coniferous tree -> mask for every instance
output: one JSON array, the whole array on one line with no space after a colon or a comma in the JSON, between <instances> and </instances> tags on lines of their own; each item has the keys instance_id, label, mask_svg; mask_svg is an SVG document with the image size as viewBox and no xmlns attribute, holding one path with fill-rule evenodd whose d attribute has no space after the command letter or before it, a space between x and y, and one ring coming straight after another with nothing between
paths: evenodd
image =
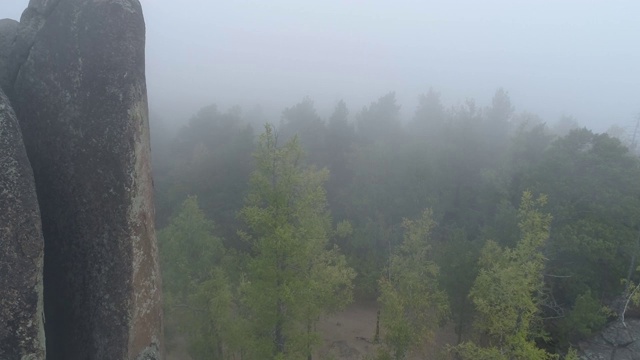
<instances>
[{"instance_id":1,"label":"coniferous tree","mask_svg":"<svg viewBox=\"0 0 640 360\"><path fill-rule=\"evenodd\" d=\"M271 126L267 125L259 140L255 154L256 169L252 175L246 205L239 213L249 230L241 235L250 242L252 257L249 261L247 272L247 281L243 290L246 304L250 310L250 320L253 324L253 345L255 358L298 359L305 357L310 358L319 337L313 326L321 314L340 308L350 302L354 274L337 248L329 248L328 239L332 231L323 185L328 175L327 171L304 167L302 159L302 150L295 137L283 146L279 146L277 135Z\"/></svg>"},{"instance_id":2,"label":"coniferous tree","mask_svg":"<svg viewBox=\"0 0 640 360\"><path fill-rule=\"evenodd\" d=\"M514 359L543 360L555 357L537 346L535 340L541 338L540 327L541 323L540 312L544 281L543 277L545 264L542 248L549 237L551 215L543 213L539 209L547 202L544 195L535 200L531 192L524 192L518 214L521 237L515 248L502 248L493 241L488 241L483 250L479 262L480 270L469 295L477 310L476 328L480 331L480 335L486 337L488 346L479 345L473 342L464 342L453 349L464 359Z\"/></svg>"},{"instance_id":3,"label":"coniferous tree","mask_svg":"<svg viewBox=\"0 0 640 360\"><path fill-rule=\"evenodd\" d=\"M206 218L195 197L188 197L183 203L177 214L171 219L169 225L158 233L163 279L163 290L165 302L165 315L168 332L182 332L188 334L190 356L195 359L225 359L242 347L238 341L242 336L243 322L238 319L235 309L236 301L225 268L229 268L228 264L224 264L226 253L221 240L213 235L213 223Z\"/></svg>"},{"instance_id":4,"label":"coniferous tree","mask_svg":"<svg viewBox=\"0 0 640 360\"><path fill-rule=\"evenodd\" d=\"M409 351L430 341L434 331L447 314L448 310L448 305L445 293L439 287L437 281L439 269L432 259L432 252L429 236L434 225L431 210L425 210L418 219L414 220L405 219L403 223L404 233L404 239L395 253L390 260L386 275L380 280L380 284L381 324L385 330L384 342L396 360L405 359Z\"/></svg>"}]
</instances>

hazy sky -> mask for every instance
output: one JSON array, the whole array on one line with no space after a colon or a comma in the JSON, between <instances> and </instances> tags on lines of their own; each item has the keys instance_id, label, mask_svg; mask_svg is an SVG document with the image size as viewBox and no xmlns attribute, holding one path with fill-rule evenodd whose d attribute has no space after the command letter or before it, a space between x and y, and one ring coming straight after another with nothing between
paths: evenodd
<instances>
[{"instance_id":1,"label":"hazy sky","mask_svg":"<svg viewBox=\"0 0 640 360\"><path fill-rule=\"evenodd\" d=\"M278 1L142 0L147 24L147 77L151 107L171 118L187 118L205 104L218 103L223 109L233 104L260 104L275 108L294 105L308 94L320 109L330 108L338 99L345 99L352 113L390 91L395 91L406 115L412 115L419 95L431 87L441 92L445 103L451 106L472 97L481 105L488 104L497 87L503 87L509 92L516 110L536 113L552 123L565 113L597 130L604 130L612 122L630 127L640 110L640 1L590 1L586 0L422 1L295 0ZM28 0L0 0L0 17L18 18Z\"/></svg>"}]
</instances>

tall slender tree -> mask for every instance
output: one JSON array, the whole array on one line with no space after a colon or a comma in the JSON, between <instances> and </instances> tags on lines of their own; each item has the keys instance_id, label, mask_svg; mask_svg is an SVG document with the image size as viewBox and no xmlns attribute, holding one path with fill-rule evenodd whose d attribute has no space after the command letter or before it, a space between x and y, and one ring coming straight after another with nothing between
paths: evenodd
<instances>
[{"instance_id":1,"label":"tall slender tree","mask_svg":"<svg viewBox=\"0 0 640 360\"><path fill-rule=\"evenodd\" d=\"M304 167L302 159L303 154L296 136L280 148L278 138L271 125L265 125L265 133L260 136L255 155L256 169L252 175L246 205L239 213L249 230L241 235L251 243L252 256L247 271L247 282L244 290L246 303L251 312L256 358L297 359L304 357L310 359L319 337L313 326L321 314L344 306L351 300L353 272L337 248L328 248L328 239L331 233L331 223L323 185L328 176L328 171Z\"/></svg>"},{"instance_id":2,"label":"tall slender tree","mask_svg":"<svg viewBox=\"0 0 640 360\"><path fill-rule=\"evenodd\" d=\"M520 239L515 248L502 248L493 241L488 241L483 250L479 262L480 270L470 294L478 314L476 327L486 339L487 346L481 346L471 342L462 343L455 348L457 353L464 359L516 359L539 360L557 358L538 347L534 341L542 336L538 330L541 322L540 313L544 281L543 276L545 263L542 248L549 237L551 215L541 212L539 208L546 203L545 195L535 199L530 192L524 192L518 214L519 226L521 234Z\"/></svg>"},{"instance_id":3,"label":"tall slender tree","mask_svg":"<svg viewBox=\"0 0 640 360\"><path fill-rule=\"evenodd\" d=\"M405 219L403 223L404 233L404 238L402 243L391 258L386 275L380 281L381 322L385 330L384 341L396 360L405 359L409 351L429 341L433 335L435 329L448 312L448 305L445 293L439 287L437 281L439 269L432 258L429 236L434 224L431 210L425 210L419 218L415 220Z\"/></svg>"},{"instance_id":4,"label":"tall slender tree","mask_svg":"<svg viewBox=\"0 0 640 360\"><path fill-rule=\"evenodd\" d=\"M213 224L199 207L196 197L188 197L183 203L177 214L172 218L168 226L157 233L159 238L165 302L166 329L168 333L184 332L188 334L190 356L195 359L211 359L218 360L227 359L242 346L238 341L241 337L241 324L234 309L234 298L224 264L226 253L221 240L213 235Z\"/></svg>"}]
</instances>

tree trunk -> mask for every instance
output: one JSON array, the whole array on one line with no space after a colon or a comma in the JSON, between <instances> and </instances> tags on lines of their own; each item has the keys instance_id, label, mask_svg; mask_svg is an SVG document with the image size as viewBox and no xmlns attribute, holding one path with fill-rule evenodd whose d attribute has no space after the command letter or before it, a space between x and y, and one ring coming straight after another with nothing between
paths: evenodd
<instances>
[{"instance_id":1,"label":"tree trunk","mask_svg":"<svg viewBox=\"0 0 640 360\"><path fill-rule=\"evenodd\" d=\"M379 338L380 330L380 310L377 311L376 328L374 338L373 342L375 343L373 344L378 344L380 340Z\"/></svg>"},{"instance_id":2,"label":"tree trunk","mask_svg":"<svg viewBox=\"0 0 640 360\"><path fill-rule=\"evenodd\" d=\"M274 340L276 345L275 354L283 354L285 350L285 341L283 331L283 305L281 300L278 300L277 305L277 318L275 326L275 336Z\"/></svg>"}]
</instances>

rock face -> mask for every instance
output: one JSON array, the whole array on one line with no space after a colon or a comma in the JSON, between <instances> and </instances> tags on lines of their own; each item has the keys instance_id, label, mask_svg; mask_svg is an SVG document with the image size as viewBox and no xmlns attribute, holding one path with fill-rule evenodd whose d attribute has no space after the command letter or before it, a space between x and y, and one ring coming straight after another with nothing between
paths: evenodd
<instances>
[{"instance_id":1,"label":"rock face","mask_svg":"<svg viewBox=\"0 0 640 360\"><path fill-rule=\"evenodd\" d=\"M42 237L40 216L32 170L24 147L18 122L6 96L0 89L0 316L0 360L45 359L45 344L43 314L43 281L42 277L44 241Z\"/></svg>"},{"instance_id":2,"label":"rock face","mask_svg":"<svg viewBox=\"0 0 640 360\"><path fill-rule=\"evenodd\" d=\"M17 36L18 22L11 19L0 19L0 88L7 88L11 81L10 79L11 75L10 64L12 61L12 53L14 48L14 44Z\"/></svg>"},{"instance_id":3,"label":"rock face","mask_svg":"<svg viewBox=\"0 0 640 360\"><path fill-rule=\"evenodd\" d=\"M0 64L1 84L9 97L21 126L27 153L33 169L41 215L44 240L44 300L47 359L160 359L162 355L162 321L160 280L154 222L144 55L145 28L140 3L136 0L31 0L21 19L7 60ZM0 28L0 41L14 33Z\"/></svg>"},{"instance_id":4,"label":"rock face","mask_svg":"<svg viewBox=\"0 0 640 360\"><path fill-rule=\"evenodd\" d=\"M585 360L623 360L640 359L640 319L631 319L626 321L626 327L618 320L610 324L602 331L592 339L580 344L580 359Z\"/></svg>"}]
</instances>

